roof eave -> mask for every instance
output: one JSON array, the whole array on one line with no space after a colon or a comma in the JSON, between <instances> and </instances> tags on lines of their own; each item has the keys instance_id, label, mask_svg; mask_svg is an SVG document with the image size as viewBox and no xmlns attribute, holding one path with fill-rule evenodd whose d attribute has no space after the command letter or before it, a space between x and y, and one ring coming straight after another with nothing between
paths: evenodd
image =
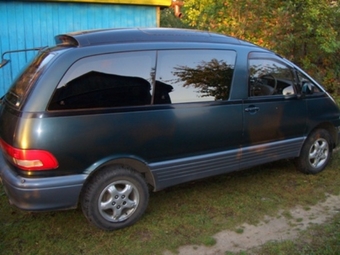
<instances>
[{"instance_id":1,"label":"roof eave","mask_svg":"<svg viewBox=\"0 0 340 255\"><path fill-rule=\"evenodd\" d=\"M34 1L47 2L60 2L87 3L93 3L110 4L139 5L158 6L162 6L167 7L171 6L172 2L172 0L47 0L49 1L43 0L36 0Z\"/></svg>"}]
</instances>

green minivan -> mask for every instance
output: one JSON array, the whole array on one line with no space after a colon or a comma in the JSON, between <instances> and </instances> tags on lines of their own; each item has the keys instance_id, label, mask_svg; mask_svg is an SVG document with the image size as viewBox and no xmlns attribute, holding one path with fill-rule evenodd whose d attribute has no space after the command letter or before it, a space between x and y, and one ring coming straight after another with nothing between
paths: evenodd
<instances>
[{"instance_id":1,"label":"green minivan","mask_svg":"<svg viewBox=\"0 0 340 255\"><path fill-rule=\"evenodd\" d=\"M324 88L293 63L268 50L235 38L203 31L172 29L140 29L135 28L88 31L55 36L56 45L43 49L18 77L3 98L0 107L0 176L10 203L24 210L34 211L70 209L80 205L86 218L96 226L105 230L114 230L128 226L136 222L146 210L150 191L156 191L178 184L215 175L227 173L282 159L293 159L301 172L312 174L320 173L331 159L332 150L338 145L340 114L337 105Z\"/></svg>"}]
</instances>

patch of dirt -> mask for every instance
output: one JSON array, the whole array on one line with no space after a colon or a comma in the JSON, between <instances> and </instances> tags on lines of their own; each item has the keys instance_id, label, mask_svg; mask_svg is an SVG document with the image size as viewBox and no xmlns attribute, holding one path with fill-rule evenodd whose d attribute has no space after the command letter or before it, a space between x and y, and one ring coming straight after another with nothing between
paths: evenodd
<instances>
[{"instance_id":1,"label":"patch of dirt","mask_svg":"<svg viewBox=\"0 0 340 255\"><path fill-rule=\"evenodd\" d=\"M340 211L340 196L328 195L326 200L306 209L299 206L289 211L288 216L286 212L280 212L276 218L270 217L265 217L262 222L256 225L243 224L236 229L243 229L243 233L237 233L234 231L223 231L213 236L216 240L216 244L210 247L193 245L189 245L180 247L177 254L182 255L224 255L226 251L235 252L245 251L262 245L269 241L278 241L296 238L301 230L305 230L312 224L321 224L333 216ZM175 254L165 250L164 255L173 255Z\"/></svg>"}]
</instances>

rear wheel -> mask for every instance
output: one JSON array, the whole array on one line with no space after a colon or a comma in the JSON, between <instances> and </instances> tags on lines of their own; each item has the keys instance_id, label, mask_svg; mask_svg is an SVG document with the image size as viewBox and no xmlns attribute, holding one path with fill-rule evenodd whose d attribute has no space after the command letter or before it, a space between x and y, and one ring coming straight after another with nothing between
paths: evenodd
<instances>
[{"instance_id":1,"label":"rear wheel","mask_svg":"<svg viewBox=\"0 0 340 255\"><path fill-rule=\"evenodd\" d=\"M147 185L143 177L138 173L130 169L122 167L112 168L109 167L101 171L95 176L90 181L85 188L84 193L81 200L82 208L84 214L88 220L98 227L105 230L113 230L123 228L134 224L144 213L147 207L149 195Z\"/></svg>"},{"instance_id":2,"label":"rear wheel","mask_svg":"<svg viewBox=\"0 0 340 255\"><path fill-rule=\"evenodd\" d=\"M296 159L296 163L299 170L305 173L312 174L316 174L322 171L327 165L331 158L332 151L331 138L330 134L326 130L322 129L318 129L311 134L307 139L304 144L302 148L300 157Z\"/></svg>"}]
</instances>

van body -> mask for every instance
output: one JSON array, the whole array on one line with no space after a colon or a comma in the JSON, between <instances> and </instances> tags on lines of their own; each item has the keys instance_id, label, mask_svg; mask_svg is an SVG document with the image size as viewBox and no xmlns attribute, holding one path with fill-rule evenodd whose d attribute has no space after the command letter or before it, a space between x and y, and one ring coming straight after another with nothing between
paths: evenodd
<instances>
[{"instance_id":1,"label":"van body","mask_svg":"<svg viewBox=\"0 0 340 255\"><path fill-rule=\"evenodd\" d=\"M339 108L324 88L293 63L268 50L235 38L201 31L173 29L113 29L79 32L56 36L56 45L42 50L18 77L3 98L0 108L0 140L2 151L0 158L0 175L7 195L12 204L24 210L35 211L68 209L75 208L80 204L86 217L97 227L107 230L113 230L131 225L139 219L147 207L150 187L155 191L185 182L231 172L282 159L294 159L299 170L305 173L317 174L326 167L338 142L340 121Z\"/></svg>"}]
</instances>

